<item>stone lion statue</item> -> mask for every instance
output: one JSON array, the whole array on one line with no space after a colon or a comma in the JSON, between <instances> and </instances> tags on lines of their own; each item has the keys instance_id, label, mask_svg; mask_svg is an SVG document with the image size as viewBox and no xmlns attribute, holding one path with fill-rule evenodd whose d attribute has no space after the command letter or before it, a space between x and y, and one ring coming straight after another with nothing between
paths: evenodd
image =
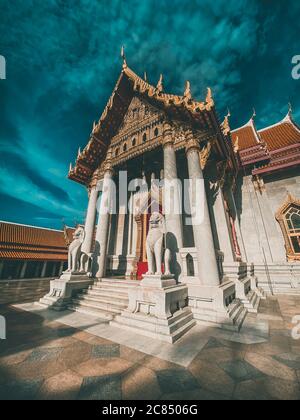
<instances>
[{"instance_id":1,"label":"stone lion statue","mask_svg":"<svg viewBox=\"0 0 300 420\"><path fill-rule=\"evenodd\" d=\"M147 275L163 275L161 270L163 254L164 244L164 238L166 231L164 216L157 212L153 212L150 218L149 225L149 230L146 241L146 249L148 264L148 270ZM165 269L165 275L171 275L170 268L170 249L165 249L164 261Z\"/></svg>"},{"instance_id":2,"label":"stone lion statue","mask_svg":"<svg viewBox=\"0 0 300 420\"><path fill-rule=\"evenodd\" d=\"M85 231L82 225L76 228L76 229L73 235L73 241L70 243L68 251L68 267L67 272L75 273L80 272L85 273L89 271L90 265L91 255L82 252L82 245L84 241L85 237Z\"/></svg>"}]
</instances>

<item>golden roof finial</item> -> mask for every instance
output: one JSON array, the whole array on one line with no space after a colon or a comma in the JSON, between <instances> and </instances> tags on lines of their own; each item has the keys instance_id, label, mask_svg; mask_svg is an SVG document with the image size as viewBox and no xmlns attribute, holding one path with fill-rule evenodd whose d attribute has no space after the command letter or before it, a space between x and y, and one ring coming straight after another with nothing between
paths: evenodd
<instances>
[{"instance_id":1,"label":"golden roof finial","mask_svg":"<svg viewBox=\"0 0 300 420\"><path fill-rule=\"evenodd\" d=\"M72 163L70 163L69 168L69 172L71 172L73 170L72 165Z\"/></svg>"},{"instance_id":2,"label":"golden roof finial","mask_svg":"<svg viewBox=\"0 0 300 420\"><path fill-rule=\"evenodd\" d=\"M121 48L121 57L123 60L123 68L126 68L127 66L126 58L125 53L125 48L123 45Z\"/></svg>"},{"instance_id":3,"label":"golden roof finial","mask_svg":"<svg viewBox=\"0 0 300 420\"><path fill-rule=\"evenodd\" d=\"M228 115L226 115L222 124L221 125L223 133L225 136L228 135L228 134L230 131L229 117L231 117L231 112L230 114L229 108L227 114Z\"/></svg>"},{"instance_id":4,"label":"golden roof finial","mask_svg":"<svg viewBox=\"0 0 300 420\"><path fill-rule=\"evenodd\" d=\"M81 154L81 149L80 146L78 150L78 154L77 158L79 158Z\"/></svg>"},{"instance_id":5,"label":"golden roof finial","mask_svg":"<svg viewBox=\"0 0 300 420\"><path fill-rule=\"evenodd\" d=\"M253 109L253 113L251 118L253 121L256 116L256 111L254 107Z\"/></svg>"},{"instance_id":6,"label":"golden roof finial","mask_svg":"<svg viewBox=\"0 0 300 420\"><path fill-rule=\"evenodd\" d=\"M207 89L206 102L207 106L208 104L209 110L214 104L214 103L212 95L212 91L210 87L208 87Z\"/></svg>"},{"instance_id":7,"label":"golden roof finial","mask_svg":"<svg viewBox=\"0 0 300 420\"><path fill-rule=\"evenodd\" d=\"M185 83L185 85L184 98L189 99L193 98L192 97L191 92L190 82L187 80Z\"/></svg>"},{"instance_id":8,"label":"golden roof finial","mask_svg":"<svg viewBox=\"0 0 300 420\"><path fill-rule=\"evenodd\" d=\"M158 92L159 93L163 91L163 76L164 75L160 74L160 77L158 82L156 88Z\"/></svg>"},{"instance_id":9,"label":"golden roof finial","mask_svg":"<svg viewBox=\"0 0 300 420\"><path fill-rule=\"evenodd\" d=\"M292 116L293 110L291 102L289 102L288 105L288 116L291 117Z\"/></svg>"},{"instance_id":10,"label":"golden roof finial","mask_svg":"<svg viewBox=\"0 0 300 420\"><path fill-rule=\"evenodd\" d=\"M148 81L147 76L146 70L144 73L144 81L147 82Z\"/></svg>"},{"instance_id":11,"label":"golden roof finial","mask_svg":"<svg viewBox=\"0 0 300 420\"><path fill-rule=\"evenodd\" d=\"M236 136L236 139L234 143L234 147L233 149L235 154L237 154L239 150L239 138L240 137Z\"/></svg>"}]
</instances>

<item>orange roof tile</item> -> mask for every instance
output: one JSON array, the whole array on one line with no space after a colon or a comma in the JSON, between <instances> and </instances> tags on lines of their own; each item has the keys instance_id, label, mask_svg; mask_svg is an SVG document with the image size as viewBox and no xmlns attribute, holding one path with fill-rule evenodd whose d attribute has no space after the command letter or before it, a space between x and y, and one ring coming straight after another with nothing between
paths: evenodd
<instances>
[{"instance_id":1,"label":"orange roof tile","mask_svg":"<svg viewBox=\"0 0 300 420\"><path fill-rule=\"evenodd\" d=\"M0 258L24 259L41 260L67 260L67 242L63 231L55 230L5 222L0 222Z\"/></svg>"},{"instance_id":2,"label":"orange roof tile","mask_svg":"<svg viewBox=\"0 0 300 420\"><path fill-rule=\"evenodd\" d=\"M234 145L238 140L238 147L240 151L243 150L256 146L259 144L259 138L256 131L252 117L249 122L245 125L235 130L231 130L231 134Z\"/></svg>"},{"instance_id":3,"label":"orange roof tile","mask_svg":"<svg viewBox=\"0 0 300 420\"><path fill-rule=\"evenodd\" d=\"M289 116L279 123L261 130L259 130L259 134L266 143L270 151L278 150L282 148L300 143L300 130L293 122Z\"/></svg>"}]
</instances>

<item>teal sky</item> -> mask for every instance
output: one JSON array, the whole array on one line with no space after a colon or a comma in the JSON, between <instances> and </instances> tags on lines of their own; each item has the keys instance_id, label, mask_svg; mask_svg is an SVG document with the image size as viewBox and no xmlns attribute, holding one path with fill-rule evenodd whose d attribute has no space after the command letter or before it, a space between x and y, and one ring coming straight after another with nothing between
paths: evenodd
<instances>
[{"instance_id":1,"label":"teal sky","mask_svg":"<svg viewBox=\"0 0 300 420\"><path fill-rule=\"evenodd\" d=\"M120 47L124 43L129 66L142 76L145 70L151 83L156 83L161 72L164 76L165 91L182 94L185 80L190 80L194 97L200 99L204 97L207 85L212 88L220 118L230 109L232 116L231 121L234 128L245 123L250 117L254 106L257 114L256 122L259 128L276 122L286 115L288 102L292 102L295 120L300 122L300 80L292 80L292 56L300 54L299 32L300 1L262 0L172 0L111 0L107 1L27 0L0 0L0 54L6 58L8 79L0 81L0 219L49 227L60 228L63 220L69 225L83 220L87 201L85 189L66 178L70 161L74 162L79 146L84 147L88 139L93 121L99 118L121 70Z\"/></svg>"}]
</instances>

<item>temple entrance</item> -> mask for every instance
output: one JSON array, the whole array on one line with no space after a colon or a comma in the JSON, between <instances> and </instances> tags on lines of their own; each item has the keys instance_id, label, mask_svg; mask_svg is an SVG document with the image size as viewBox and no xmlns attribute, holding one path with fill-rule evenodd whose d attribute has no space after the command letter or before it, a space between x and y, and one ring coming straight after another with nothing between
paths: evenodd
<instances>
[{"instance_id":1,"label":"temple entrance","mask_svg":"<svg viewBox=\"0 0 300 420\"><path fill-rule=\"evenodd\" d=\"M152 213L156 211L163 215L162 206L162 190L153 191L153 187L150 192L146 194L145 200L143 205L142 203L141 211L135 218L138 228L137 248L136 253L137 262L136 273L136 277L138 280L142 280L142 276L148 271L148 266L146 248L146 241L149 229L149 221Z\"/></svg>"}]
</instances>

